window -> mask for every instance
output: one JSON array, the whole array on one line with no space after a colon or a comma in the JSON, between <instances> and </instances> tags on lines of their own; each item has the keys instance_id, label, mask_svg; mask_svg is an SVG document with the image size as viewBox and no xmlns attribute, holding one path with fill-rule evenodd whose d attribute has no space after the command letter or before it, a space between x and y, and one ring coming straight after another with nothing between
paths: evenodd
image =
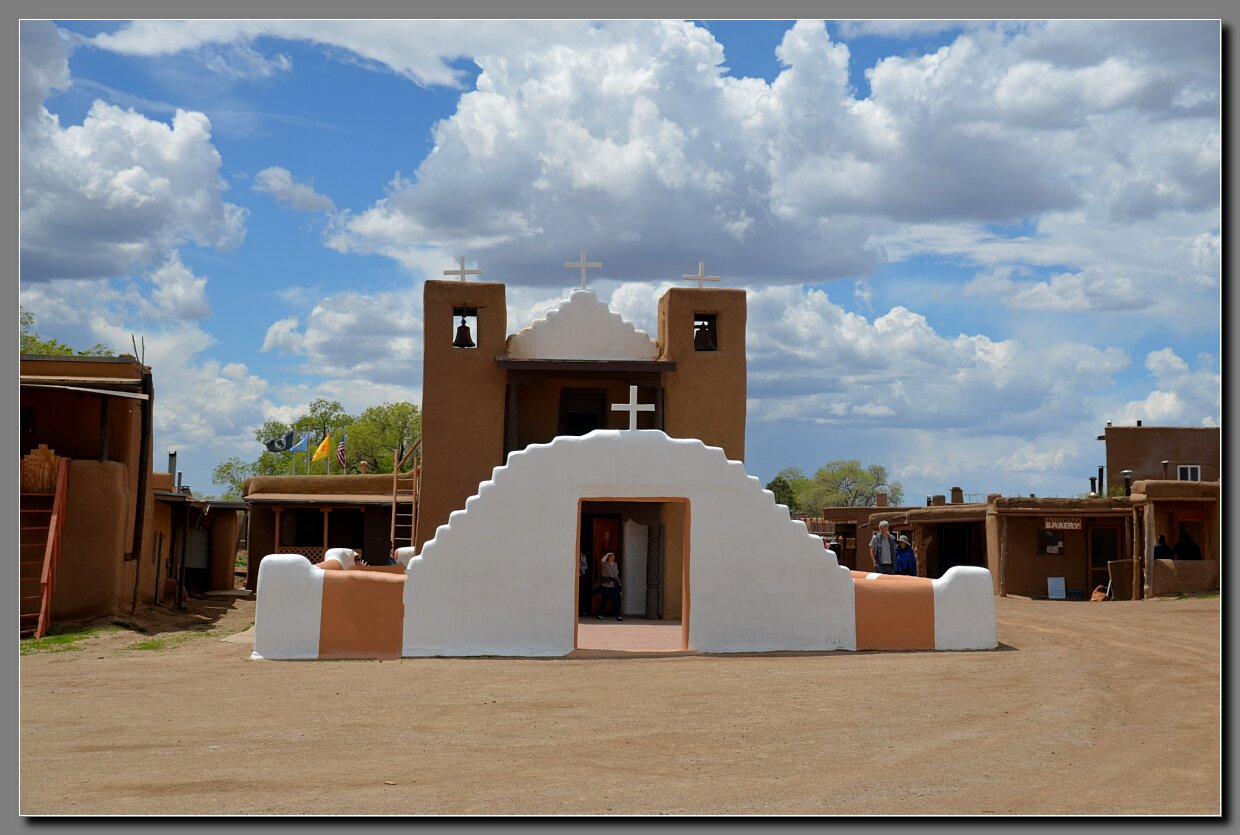
<instances>
[{"instance_id":1,"label":"window","mask_svg":"<svg viewBox=\"0 0 1240 835\"><path fill-rule=\"evenodd\" d=\"M1038 554L1061 555L1064 553L1064 539L1062 531L1054 530L1044 530L1038 532Z\"/></svg>"},{"instance_id":2,"label":"window","mask_svg":"<svg viewBox=\"0 0 1240 835\"><path fill-rule=\"evenodd\" d=\"M455 324L453 331L454 337L451 345L456 348L476 348L478 332L477 325L477 309L468 307L453 307L453 320Z\"/></svg>"},{"instance_id":3,"label":"window","mask_svg":"<svg viewBox=\"0 0 1240 835\"><path fill-rule=\"evenodd\" d=\"M716 351L718 347L717 314L694 313L694 345L695 351Z\"/></svg>"},{"instance_id":4,"label":"window","mask_svg":"<svg viewBox=\"0 0 1240 835\"><path fill-rule=\"evenodd\" d=\"M1200 465L1178 465L1178 480L1201 481L1200 469Z\"/></svg>"}]
</instances>

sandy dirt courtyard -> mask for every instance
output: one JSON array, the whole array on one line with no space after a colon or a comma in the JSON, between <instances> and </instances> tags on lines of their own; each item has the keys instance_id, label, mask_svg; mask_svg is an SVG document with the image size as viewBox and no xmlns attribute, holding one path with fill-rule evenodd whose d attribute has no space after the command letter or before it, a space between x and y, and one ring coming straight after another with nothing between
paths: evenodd
<instances>
[{"instance_id":1,"label":"sandy dirt courtyard","mask_svg":"<svg viewBox=\"0 0 1240 835\"><path fill-rule=\"evenodd\" d=\"M21 658L20 812L27 815L71 814L1220 814L1220 602L1218 598L1091 603L1002 599L996 599L1000 648L996 651L571 658L552 660L454 659L292 662L253 661L242 633L253 622L253 601L194 601L188 615L126 617L157 635L113 627L59 652L36 651Z\"/></svg>"}]
</instances>

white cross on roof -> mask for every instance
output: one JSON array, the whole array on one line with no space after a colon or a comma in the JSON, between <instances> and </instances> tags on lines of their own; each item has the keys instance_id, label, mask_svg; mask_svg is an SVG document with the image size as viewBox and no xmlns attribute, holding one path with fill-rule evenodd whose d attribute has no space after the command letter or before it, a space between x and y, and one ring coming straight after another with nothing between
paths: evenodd
<instances>
[{"instance_id":1,"label":"white cross on roof","mask_svg":"<svg viewBox=\"0 0 1240 835\"><path fill-rule=\"evenodd\" d=\"M586 260L587 254L586 248L582 247L580 251L581 253L579 262L564 262L565 268L580 268L581 274L581 288L586 290L586 271L590 268L600 268L603 266L602 262L591 262Z\"/></svg>"},{"instance_id":2,"label":"white cross on roof","mask_svg":"<svg viewBox=\"0 0 1240 835\"><path fill-rule=\"evenodd\" d=\"M629 430L637 430L637 412L651 412L655 411L655 404L637 404L637 386L632 384L629 388L630 395L628 403L618 403L610 405L613 411L627 411L629 414Z\"/></svg>"},{"instance_id":3,"label":"white cross on roof","mask_svg":"<svg viewBox=\"0 0 1240 835\"><path fill-rule=\"evenodd\" d=\"M461 281L465 281L467 275L481 275L480 270L476 269L467 270L465 267L465 257L460 255L459 260L460 268L456 270L444 270L443 273L446 276L454 275L459 276Z\"/></svg>"},{"instance_id":4,"label":"white cross on roof","mask_svg":"<svg viewBox=\"0 0 1240 835\"><path fill-rule=\"evenodd\" d=\"M721 280L719 276L711 276L705 275L704 268L704 261L699 261L699 272L695 275L682 275L682 280L694 280L698 281L698 288L703 289L705 281L715 281L717 282Z\"/></svg>"}]
</instances>

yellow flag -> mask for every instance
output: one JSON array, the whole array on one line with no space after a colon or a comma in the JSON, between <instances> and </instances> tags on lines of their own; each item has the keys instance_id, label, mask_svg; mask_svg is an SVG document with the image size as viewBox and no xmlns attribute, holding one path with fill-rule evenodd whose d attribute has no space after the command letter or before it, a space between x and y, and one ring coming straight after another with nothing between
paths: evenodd
<instances>
[{"instance_id":1,"label":"yellow flag","mask_svg":"<svg viewBox=\"0 0 1240 835\"><path fill-rule=\"evenodd\" d=\"M329 454L331 446L331 439L330 435L327 435L316 449L311 459L312 463L327 457Z\"/></svg>"}]
</instances>

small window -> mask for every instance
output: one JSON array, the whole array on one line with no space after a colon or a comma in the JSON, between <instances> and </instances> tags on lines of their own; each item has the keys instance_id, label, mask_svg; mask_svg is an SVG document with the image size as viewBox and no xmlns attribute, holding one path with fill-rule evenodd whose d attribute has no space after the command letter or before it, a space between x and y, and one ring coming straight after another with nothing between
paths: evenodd
<instances>
[{"instance_id":1,"label":"small window","mask_svg":"<svg viewBox=\"0 0 1240 835\"><path fill-rule=\"evenodd\" d=\"M20 408L20 433L31 433L35 431L34 413L33 408Z\"/></svg>"},{"instance_id":2,"label":"small window","mask_svg":"<svg viewBox=\"0 0 1240 835\"><path fill-rule=\"evenodd\" d=\"M1178 465L1178 479L1188 481L1201 481L1200 469L1200 465Z\"/></svg>"},{"instance_id":3,"label":"small window","mask_svg":"<svg viewBox=\"0 0 1240 835\"><path fill-rule=\"evenodd\" d=\"M696 313L694 319L694 345L695 351L714 351L718 350L717 315L713 314Z\"/></svg>"},{"instance_id":4,"label":"small window","mask_svg":"<svg viewBox=\"0 0 1240 835\"><path fill-rule=\"evenodd\" d=\"M1064 537L1062 531L1052 530L1038 531L1038 553L1048 555L1062 555L1064 552Z\"/></svg>"},{"instance_id":5,"label":"small window","mask_svg":"<svg viewBox=\"0 0 1240 835\"><path fill-rule=\"evenodd\" d=\"M477 322L477 309L466 307L453 307L454 336L452 343L453 348L476 348L478 335Z\"/></svg>"}]
</instances>

